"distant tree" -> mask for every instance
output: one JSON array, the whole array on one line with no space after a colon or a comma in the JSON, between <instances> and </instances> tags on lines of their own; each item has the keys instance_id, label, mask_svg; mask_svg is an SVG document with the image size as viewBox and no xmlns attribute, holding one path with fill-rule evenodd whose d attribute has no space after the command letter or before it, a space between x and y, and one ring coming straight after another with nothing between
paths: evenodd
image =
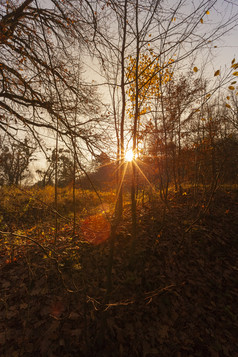
<instances>
[{"instance_id":1,"label":"distant tree","mask_svg":"<svg viewBox=\"0 0 238 357\"><path fill-rule=\"evenodd\" d=\"M233 184L237 183L238 177L238 136L236 135L231 135L228 137L220 139L216 142L216 146L217 156L222 164L222 172L221 179L226 183L233 183Z\"/></svg>"},{"instance_id":2,"label":"distant tree","mask_svg":"<svg viewBox=\"0 0 238 357\"><path fill-rule=\"evenodd\" d=\"M58 152L57 162L58 180L58 187L64 187L70 184L72 184L73 180L74 172L73 158L69 150L67 149L60 148ZM47 185L54 185L55 176L56 156L56 149L53 149L51 155L47 160L47 169L41 169L37 170L38 175L40 175L41 179L37 184L44 187Z\"/></svg>"},{"instance_id":3,"label":"distant tree","mask_svg":"<svg viewBox=\"0 0 238 357\"><path fill-rule=\"evenodd\" d=\"M115 176L116 166L115 164L109 157L106 153L103 152L96 156L96 157L94 161L94 171L91 176L96 185L101 189L110 188L114 187L115 185Z\"/></svg>"},{"instance_id":4,"label":"distant tree","mask_svg":"<svg viewBox=\"0 0 238 357\"><path fill-rule=\"evenodd\" d=\"M236 87L236 91L230 91L229 95L226 96L226 99L223 104L224 107L223 114L224 119L226 122L234 127L237 132L238 128L238 87ZM234 84L237 82L233 82ZM234 88L233 86L230 87Z\"/></svg>"},{"instance_id":5,"label":"distant tree","mask_svg":"<svg viewBox=\"0 0 238 357\"><path fill-rule=\"evenodd\" d=\"M18 185L22 183L22 181L27 179L30 174L29 169L29 165L32 160L34 160L33 154L34 154L36 148L32 145L31 141L27 138L24 139L23 142L19 142L8 139L6 143L2 143L1 137L0 140L0 181L1 185L5 184L6 185L11 185L13 184Z\"/></svg>"}]
</instances>

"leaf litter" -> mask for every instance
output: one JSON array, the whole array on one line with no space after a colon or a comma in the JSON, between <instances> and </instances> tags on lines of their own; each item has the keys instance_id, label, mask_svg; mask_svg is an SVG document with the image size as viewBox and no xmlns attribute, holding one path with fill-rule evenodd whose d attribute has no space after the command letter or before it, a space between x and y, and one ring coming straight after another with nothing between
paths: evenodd
<instances>
[{"instance_id":1,"label":"leaf litter","mask_svg":"<svg viewBox=\"0 0 238 357\"><path fill-rule=\"evenodd\" d=\"M110 239L96 246L70 237L70 229L59 237L57 244L47 243L47 247L52 247L52 256L46 256L40 247L29 242L22 251L19 244L16 254L17 259L9 263L7 257L7 253L3 246L0 258L1 269L0 274L1 287L0 314L0 356L8 356L121 356L173 356L177 357L202 356L221 357L238 356L237 332L238 328L238 240L237 197L219 191L206 213L184 234L193 221L199 208L195 207L191 209L190 194L180 197L173 197L163 219L163 208L161 203L153 204L149 203L137 209L139 218L137 244L132 258L131 251L130 218L127 214L118 229L112 275L113 285L109 301L105 303L105 297ZM29 233L34 239L35 229Z\"/></svg>"}]
</instances>

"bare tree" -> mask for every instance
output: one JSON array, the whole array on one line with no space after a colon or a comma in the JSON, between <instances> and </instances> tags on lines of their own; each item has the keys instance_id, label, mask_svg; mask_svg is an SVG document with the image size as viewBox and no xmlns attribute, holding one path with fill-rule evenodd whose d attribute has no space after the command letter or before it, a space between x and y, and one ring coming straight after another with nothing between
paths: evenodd
<instances>
[{"instance_id":1,"label":"bare tree","mask_svg":"<svg viewBox=\"0 0 238 357\"><path fill-rule=\"evenodd\" d=\"M0 63L0 80L1 84L0 103L1 129L12 135L16 129L29 130L36 136L40 128L56 131L60 135L73 133L83 140L90 141L88 128L84 125L86 121L98 121L100 104L95 95L95 89L84 85L77 86L75 80L75 66L78 62L78 56L79 44L83 41L81 24L74 26L74 2L70 1L64 4L57 1L50 1L47 6L40 1L26 0L19 5L16 1L7 1L1 2L0 11L2 17L0 21L0 44L1 48ZM79 104L78 110L81 120L77 127L71 123L70 116L74 110L77 96Z\"/></svg>"},{"instance_id":2,"label":"bare tree","mask_svg":"<svg viewBox=\"0 0 238 357\"><path fill-rule=\"evenodd\" d=\"M29 167L30 162L34 159L33 155L36 148L27 137L21 142L17 142L12 139L8 138L4 140L0 136L0 180L1 184L10 185L16 185L21 184L23 180L28 178L30 174Z\"/></svg>"}]
</instances>

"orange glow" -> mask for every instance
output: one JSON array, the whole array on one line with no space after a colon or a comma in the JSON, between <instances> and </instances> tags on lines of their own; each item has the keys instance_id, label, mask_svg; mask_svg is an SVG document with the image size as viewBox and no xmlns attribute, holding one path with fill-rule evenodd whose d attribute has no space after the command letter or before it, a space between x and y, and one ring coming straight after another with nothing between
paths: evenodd
<instances>
[{"instance_id":1,"label":"orange glow","mask_svg":"<svg viewBox=\"0 0 238 357\"><path fill-rule=\"evenodd\" d=\"M95 214L97 215L92 215L88 217L82 222L81 227L85 240L95 245L97 245L105 241L109 238L110 234L110 224L108 220L101 214Z\"/></svg>"}]
</instances>

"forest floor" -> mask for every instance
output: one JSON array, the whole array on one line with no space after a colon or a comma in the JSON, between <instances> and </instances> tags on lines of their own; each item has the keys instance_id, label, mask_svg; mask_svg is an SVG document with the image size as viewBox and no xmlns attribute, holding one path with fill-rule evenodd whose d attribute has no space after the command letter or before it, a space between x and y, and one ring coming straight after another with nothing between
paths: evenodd
<instances>
[{"instance_id":1,"label":"forest floor","mask_svg":"<svg viewBox=\"0 0 238 357\"><path fill-rule=\"evenodd\" d=\"M26 233L11 237L12 241L6 246L3 235L1 237L0 266L0 356L13 357L27 356L68 357L72 356L155 357L194 357L199 356L210 357L238 357L238 192L219 190L210 198L199 194L196 198L189 192L171 197L167 207L157 200L138 208L138 222L137 237L134 243L130 233L131 225L129 209L125 213L124 218L119 227L115 243L112 276L112 288L110 295L106 296L108 266L111 238L100 244L93 245L80 239L81 233L72 239L72 229L68 226L61 229L54 246L52 237L39 236L40 227L31 227Z\"/></svg>"}]
</instances>

